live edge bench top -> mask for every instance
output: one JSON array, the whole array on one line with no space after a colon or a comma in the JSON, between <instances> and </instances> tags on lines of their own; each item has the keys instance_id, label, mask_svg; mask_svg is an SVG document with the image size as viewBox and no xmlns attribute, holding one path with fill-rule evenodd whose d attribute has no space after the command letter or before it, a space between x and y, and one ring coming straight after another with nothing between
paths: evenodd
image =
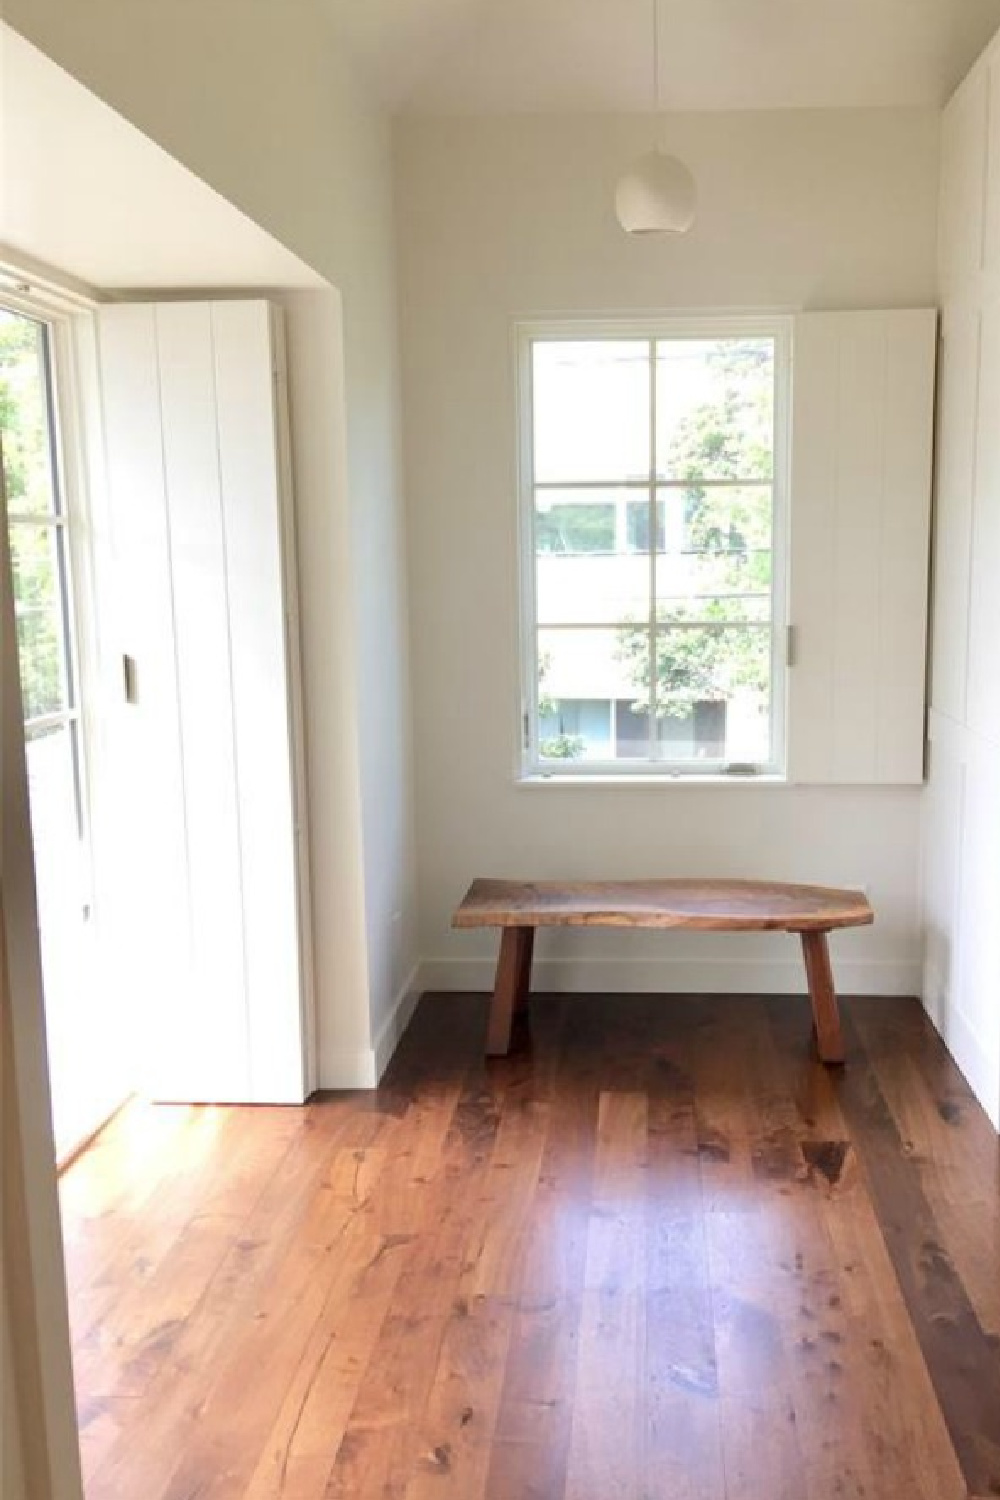
<instances>
[{"instance_id":1,"label":"live edge bench top","mask_svg":"<svg viewBox=\"0 0 1000 1500\"><path fill-rule=\"evenodd\" d=\"M476 879L451 919L455 928L500 927L502 935L487 1030L487 1053L501 1056L509 1050L513 1017L527 1009L535 928L551 926L681 929L711 931L782 931L800 935L819 1055L826 1064L841 1064L844 1048L827 940L830 930L873 923L874 915L864 892L816 886L745 880L676 879L580 883L511 881Z\"/></svg>"},{"instance_id":2,"label":"live edge bench top","mask_svg":"<svg viewBox=\"0 0 1000 1500\"><path fill-rule=\"evenodd\" d=\"M582 883L532 882L476 879L453 916L454 928L492 927L593 926L739 931L821 932L873 923L874 913L862 891L748 880L690 879L637 880Z\"/></svg>"}]
</instances>

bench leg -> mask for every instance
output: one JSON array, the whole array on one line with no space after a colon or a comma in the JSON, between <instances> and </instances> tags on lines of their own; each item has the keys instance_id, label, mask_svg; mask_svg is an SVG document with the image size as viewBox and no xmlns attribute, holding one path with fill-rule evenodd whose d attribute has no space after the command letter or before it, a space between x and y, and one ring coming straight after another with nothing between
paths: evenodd
<instances>
[{"instance_id":1,"label":"bench leg","mask_svg":"<svg viewBox=\"0 0 1000 1500\"><path fill-rule=\"evenodd\" d=\"M509 1052L512 1021L515 1013L527 1008L535 930L531 927L504 927L502 931L493 995L490 1004L487 1041L487 1053L492 1056L505 1055Z\"/></svg>"},{"instance_id":2,"label":"bench leg","mask_svg":"<svg viewBox=\"0 0 1000 1500\"><path fill-rule=\"evenodd\" d=\"M820 1060L827 1065L843 1064L844 1050L839 1013L832 973L826 931L813 931L801 933L803 951L814 1020L814 1028Z\"/></svg>"}]
</instances>

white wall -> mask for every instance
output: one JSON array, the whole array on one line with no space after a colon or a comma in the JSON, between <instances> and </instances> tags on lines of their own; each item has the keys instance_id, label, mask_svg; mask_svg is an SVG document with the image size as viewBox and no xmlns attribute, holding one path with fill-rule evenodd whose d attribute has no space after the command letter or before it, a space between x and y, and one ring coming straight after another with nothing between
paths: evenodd
<instances>
[{"instance_id":1,"label":"white wall","mask_svg":"<svg viewBox=\"0 0 1000 1500\"><path fill-rule=\"evenodd\" d=\"M947 108L943 124L939 270L943 308L938 440L930 717L931 756L924 825L923 892L926 939L923 991L925 1004L990 1115L1000 1128L1000 837L1000 676L997 671L997 643L1000 627L1000 255L1000 39L989 48Z\"/></svg>"},{"instance_id":2,"label":"white wall","mask_svg":"<svg viewBox=\"0 0 1000 1500\"><path fill-rule=\"evenodd\" d=\"M323 283L318 275L202 181L11 28L0 21L0 97L3 101L0 152L3 185L0 218L4 245L67 272L86 285L286 285L314 287ZM43 188L58 182L58 192Z\"/></svg>"},{"instance_id":3,"label":"white wall","mask_svg":"<svg viewBox=\"0 0 1000 1500\"><path fill-rule=\"evenodd\" d=\"M842 989L913 993L918 986L920 946L917 894L919 788L619 786L515 786L518 728L515 425L511 324L518 317L704 308L838 308L928 306L934 301L938 118L931 110L672 116L668 139L695 172L701 199L696 228L682 240L629 240L616 225L611 207L616 176L649 142L647 124L625 118L408 119L397 128L396 145L417 773L421 953L427 985L487 985L494 951L492 935L449 932L449 915L473 875L603 877L688 873L755 875L867 886L878 917L874 929L836 937L834 951ZM540 944L539 984L580 988L803 989L800 955L785 938L548 933Z\"/></svg>"},{"instance_id":4,"label":"white wall","mask_svg":"<svg viewBox=\"0 0 1000 1500\"><path fill-rule=\"evenodd\" d=\"M415 955L415 912L404 550L398 431L398 370L390 130L386 118L368 106L320 8L312 4L182 0L168 6L133 0L99 0L82 8L74 0L6 0L7 21L337 287L343 315L347 530L316 514L302 527L304 666L311 702L307 700L318 972L325 954L333 981L338 967L327 937L327 915L343 897L325 875L343 867L341 842L355 838L325 787L326 767L346 759L357 767L363 869L362 888L368 1014L341 1014L335 982L320 1020L321 1082L365 1083L393 1032L393 1007L408 991ZM319 699L328 681L332 698L342 703L342 684L332 682L333 664L343 656L345 635L350 643L353 707L350 722L337 722ZM345 587L350 592L348 629L342 622Z\"/></svg>"}]
</instances>

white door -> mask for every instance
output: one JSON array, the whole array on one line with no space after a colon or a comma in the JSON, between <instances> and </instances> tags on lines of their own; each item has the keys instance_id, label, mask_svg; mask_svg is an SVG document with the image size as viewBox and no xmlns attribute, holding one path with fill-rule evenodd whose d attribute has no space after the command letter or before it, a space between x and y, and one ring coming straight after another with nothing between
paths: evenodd
<instances>
[{"instance_id":1,"label":"white door","mask_svg":"<svg viewBox=\"0 0 1000 1500\"><path fill-rule=\"evenodd\" d=\"M264 301L235 301L113 305L98 312L99 351L121 650L131 663L132 698L121 729L128 742L123 814L130 842L131 914L127 924L134 953L134 1009L142 1013L143 1087L157 1099L254 1103L302 1102L310 1088L306 1042L311 999L302 787L296 732L295 570L291 504L283 445L283 378L278 313Z\"/></svg>"}]
</instances>

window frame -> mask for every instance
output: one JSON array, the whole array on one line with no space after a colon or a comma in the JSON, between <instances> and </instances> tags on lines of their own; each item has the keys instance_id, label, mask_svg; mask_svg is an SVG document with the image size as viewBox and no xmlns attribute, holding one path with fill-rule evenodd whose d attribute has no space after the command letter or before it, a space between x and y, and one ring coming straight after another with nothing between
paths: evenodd
<instances>
[{"instance_id":1,"label":"window frame","mask_svg":"<svg viewBox=\"0 0 1000 1500\"><path fill-rule=\"evenodd\" d=\"M517 397L518 574L520 639L519 651L520 677L517 774L519 781L648 780L785 779L787 758L788 620L793 315L786 313L736 314L694 313L685 315L520 321L514 325ZM537 609L532 354L536 342L685 339L700 340L764 337L774 340L774 440L772 486L771 682L770 746L768 759L750 767L719 760L614 760L554 761L542 759L539 752L537 645ZM619 481L615 487L635 491L652 502L665 483L655 475L655 443L651 445L650 474L641 481Z\"/></svg>"},{"instance_id":2,"label":"window frame","mask_svg":"<svg viewBox=\"0 0 1000 1500\"><path fill-rule=\"evenodd\" d=\"M97 301L88 293L47 280L13 262L1 261L0 266L0 307L36 322L40 330L54 505L50 516L7 516L7 526L46 526L59 550L68 695L65 709L24 719L25 739L33 729L64 728L70 733L73 750L77 821L85 865L84 914L97 932L97 860L94 821L94 773L97 701L102 689L94 594L92 543L93 524L92 491L84 438L85 418L79 342L82 325L92 328Z\"/></svg>"}]
</instances>

